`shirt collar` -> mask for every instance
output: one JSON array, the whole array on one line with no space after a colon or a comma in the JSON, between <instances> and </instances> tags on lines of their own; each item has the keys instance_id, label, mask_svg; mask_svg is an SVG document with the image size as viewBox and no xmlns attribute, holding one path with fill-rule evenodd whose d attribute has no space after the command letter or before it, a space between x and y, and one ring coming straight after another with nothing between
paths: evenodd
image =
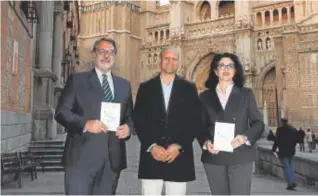
<instances>
[{"instance_id":1,"label":"shirt collar","mask_svg":"<svg viewBox=\"0 0 318 196\"><path fill-rule=\"evenodd\" d=\"M233 81L231 84L227 85L225 94L228 95L229 95L229 94L231 91L234 85ZM222 92L220 88L219 84L217 84L216 89L217 92Z\"/></svg>"},{"instance_id":2,"label":"shirt collar","mask_svg":"<svg viewBox=\"0 0 318 196\"><path fill-rule=\"evenodd\" d=\"M103 77L103 73L100 71L101 70L96 67L95 68L95 69L95 70L99 78L102 78ZM106 73L107 77L107 78L111 78L112 77L111 72L112 71L109 71Z\"/></svg>"},{"instance_id":3,"label":"shirt collar","mask_svg":"<svg viewBox=\"0 0 318 196\"><path fill-rule=\"evenodd\" d=\"M175 77L167 84L164 83L161 76L160 75L160 80L162 85L164 85L168 86L172 85L175 79Z\"/></svg>"}]
</instances>

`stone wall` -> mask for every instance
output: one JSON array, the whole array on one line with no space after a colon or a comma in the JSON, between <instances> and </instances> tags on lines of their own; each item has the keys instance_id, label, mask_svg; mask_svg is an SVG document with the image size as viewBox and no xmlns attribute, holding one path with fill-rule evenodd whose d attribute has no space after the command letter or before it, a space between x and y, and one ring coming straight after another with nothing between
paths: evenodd
<instances>
[{"instance_id":1,"label":"stone wall","mask_svg":"<svg viewBox=\"0 0 318 196\"><path fill-rule=\"evenodd\" d=\"M318 162L314 160L302 158L302 157L296 155L292 160L292 166L294 170L295 178L296 183L312 186L318 186ZM271 151L270 147L264 146L260 146L258 149L259 158L257 163L260 170L280 178L284 180L284 175L282 166L279 160Z\"/></svg>"},{"instance_id":2,"label":"stone wall","mask_svg":"<svg viewBox=\"0 0 318 196\"><path fill-rule=\"evenodd\" d=\"M27 145L31 139L32 116L28 113L22 113L6 111L1 111L1 152L6 152L20 150L18 151L24 150L28 147Z\"/></svg>"},{"instance_id":3,"label":"stone wall","mask_svg":"<svg viewBox=\"0 0 318 196\"><path fill-rule=\"evenodd\" d=\"M31 42L32 26L27 22L24 14L20 8L20 2L8 2L1 2L1 65L1 152L17 150L18 149L25 146L30 140L31 124L31 82L32 78L31 53Z\"/></svg>"}]
</instances>

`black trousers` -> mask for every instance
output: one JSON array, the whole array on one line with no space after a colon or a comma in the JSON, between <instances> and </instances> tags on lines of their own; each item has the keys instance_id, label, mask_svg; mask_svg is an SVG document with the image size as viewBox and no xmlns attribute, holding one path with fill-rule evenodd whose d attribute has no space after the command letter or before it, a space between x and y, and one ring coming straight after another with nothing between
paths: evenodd
<instances>
[{"instance_id":1,"label":"black trousers","mask_svg":"<svg viewBox=\"0 0 318 196\"><path fill-rule=\"evenodd\" d=\"M207 178L212 195L250 195L251 189L251 185L253 169L253 161L248 163L232 165L218 165L208 164L204 163L205 173L206 171Z\"/></svg>"},{"instance_id":2,"label":"black trousers","mask_svg":"<svg viewBox=\"0 0 318 196\"><path fill-rule=\"evenodd\" d=\"M65 171L65 194L70 195L114 195L116 192L117 185L120 174L119 172L114 172L111 167L107 143L105 142L108 139L106 134L102 135L103 134L86 134L87 140L83 145L78 153L80 154L78 160L71 165L66 164Z\"/></svg>"}]
</instances>

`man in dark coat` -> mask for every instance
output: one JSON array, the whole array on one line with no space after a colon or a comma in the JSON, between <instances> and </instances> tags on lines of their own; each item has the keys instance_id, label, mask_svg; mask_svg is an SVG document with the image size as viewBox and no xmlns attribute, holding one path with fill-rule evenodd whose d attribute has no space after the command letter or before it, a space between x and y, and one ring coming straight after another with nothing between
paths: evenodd
<instances>
[{"instance_id":1,"label":"man in dark coat","mask_svg":"<svg viewBox=\"0 0 318 196\"><path fill-rule=\"evenodd\" d=\"M141 84L138 91L133 116L136 131L141 143L139 171L138 176L142 182L142 195L160 195L164 183L165 185L166 194L185 195L186 191L186 182L195 180L195 175L192 142L197 135L202 144L206 141L208 137L201 133L202 129L201 112L201 106L196 89L195 85L187 81L176 75L177 70L179 66L178 62L179 56L177 49L173 48L165 48L160 55L160 67L161 71L159 75Z\"/></svg>"},{"instance_id":2,"label":"man in dark coat","mask_svg":"<svg viewBox=\"0 0 318 196\"><path fill-rule=\"evenodd\" d=\"M291 163L292 158L295 154L295 149L297 141L297 131L294 127L289 124L287 119L284 118L280 120L282 124L277 130L276 135L276 139L273 145L272 150L274 152L276 152L277 148L279 149L278 154L278 156L283 166L285 178L287 182L287 190L294 190L296 186L295 181L294 172Z\"/></svg>"}]
</instances>

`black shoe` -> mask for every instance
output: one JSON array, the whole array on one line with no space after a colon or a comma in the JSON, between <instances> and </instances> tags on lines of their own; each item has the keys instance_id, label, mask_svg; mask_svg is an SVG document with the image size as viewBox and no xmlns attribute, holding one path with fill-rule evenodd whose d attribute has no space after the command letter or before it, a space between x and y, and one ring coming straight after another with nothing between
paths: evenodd
<instances>
[{"instance_id":1,"label":"black shoe","mask_svg":"<svg viewBox=\"0 0 318 196\"><path fill-rule=\"evenodd\" d=\"M288 185L286 189L289 190L296 190L294 185L289 185L289 187Z\"/></svg>"},{"instance_id":2,"label":"black shoe","mask_svg":"<svg viewBox=\"0 0 318 196\"><path fill-rule=\"evenodd\" d=\"M292 187L296 188L297 186L297 184L296 183L292 183Z\"/></svg>"}]
</instances>

